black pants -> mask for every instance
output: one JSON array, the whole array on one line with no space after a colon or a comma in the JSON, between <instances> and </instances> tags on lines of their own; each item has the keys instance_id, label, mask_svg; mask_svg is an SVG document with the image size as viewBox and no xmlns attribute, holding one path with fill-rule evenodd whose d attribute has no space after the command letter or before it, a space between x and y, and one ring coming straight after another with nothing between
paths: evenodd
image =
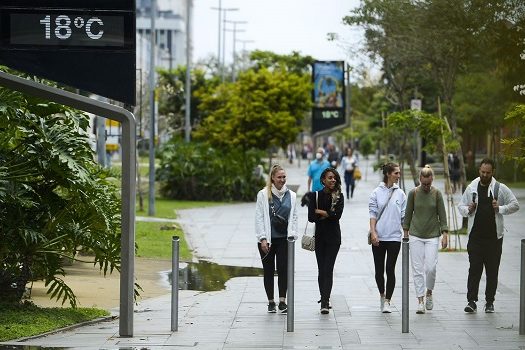
<instances>
[{"instance_id":1,"label":"black pants","mask_svg":"<svg viewBox=\"0 0 525 350\"><path fill-rule=\"evenodd\" d=\"M395 270L395 266L400 249L401 243L396 241L380 241L379 246L372 245L372 250L374 259L375 271L375 280L380 294L385 294L385 299L391 300L396 283ZM386 271L386 293L385 290L385 269ZM385 264L385 255L386 257L386 267Z\"/></svg>"},{"instance_id":2,"label":"black pants","mask_svg":"<svg viewBox=\"0 0 525 350\"><path fill-rule=\"evenodd\" d=\"M316 239L315 251L318 268L318 283L321 300L329 301L333 284L333 272L338 252L340 248L340 242L331 240Z\"/></svg>"},{"instance_id":3,"label":"black pants","mask_svg":"<svg viewBox=\"0 0 525 350\"><path fill-rule=\"evenodd\" d=\"M351 171L345 171L344 175L344 179L346 186L346 195L347 199L351 197L353 197L355 186L354 172L353 170ZM349 192L350 193L350 197L349 194Z\"/></svg>"},{"instance_id":4,"label":"black pants","mask_svg":"<svg viewBox=\"0 0 525 350\"><path fill-rule=\"evenodd\" d=\"M467 286L467 297L468 301L478 301L478 297L479 285L483 270L485 267L486 277L486 282L485 299L487 303L493 303L495 299L495 295L498 282L498 274L502 251L502 246L503 238L496 240L484 240L473 238L469 238L467 248L470 266L469 268Z\"/></svg>"},{"instance_id":5,"label":"black pants","mask_svg":"<svg viewBox=\"0 0 525 350\"><path fill-rule=\"evenodd\" d=\"M266 255L261 248L261 243L258 243L258 248L262 262L264 274L264 286L268 300L274 300L274 284L275 264L277 265L278 283L279 297L285 298L287 289L287 266L288 250L286 237L281 239L273 239L271 243L269 252Z\"/></svg>"}]
</instances>

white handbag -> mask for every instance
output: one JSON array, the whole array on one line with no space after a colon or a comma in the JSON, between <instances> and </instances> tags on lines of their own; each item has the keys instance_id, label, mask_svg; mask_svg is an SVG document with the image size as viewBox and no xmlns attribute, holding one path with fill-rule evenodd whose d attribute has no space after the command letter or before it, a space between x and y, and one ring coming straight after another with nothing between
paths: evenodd
<instances>
[{"instance_id":1,"label":"white handbag","mask_svg":"<svg viewBox=\"0 0 525 350\"><path fill-rule=\"evenodd\" d=\"M308 225L308 222L307 222L304 233L301 240L301 247L306 250L313 251L315 250L315 223L311 224L313 225Z\"/></svg>"},{"instance_id":2,"label":"white handbag","mask_svg":"<svg viewBox=\"0 0 525 350\"><path fill-rule=\"evenodd\" d=\"M301 247L306 250L313 251L315 250L315 223L308 225L309 222L307 221L304 233L301 240ZM316 209L318 205L318 192L316 192Z\"/></svg>"}]
</instances>

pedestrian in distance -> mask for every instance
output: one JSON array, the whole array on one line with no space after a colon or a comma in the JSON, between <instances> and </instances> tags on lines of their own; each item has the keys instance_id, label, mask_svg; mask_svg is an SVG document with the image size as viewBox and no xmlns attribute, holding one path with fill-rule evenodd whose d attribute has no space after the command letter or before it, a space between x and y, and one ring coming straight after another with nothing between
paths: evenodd
<instances>
[{"instance_id":1,"label":"pedestrian in distance","mask_svg":"<svg viewBox=\"0 0 525 350\"><path fill-rule=\"evenodd\" d=\"M395 267L401 244L402 238L402 224L405 214L406 200L406 196L402 189L399 188L398 183L401 174L399 165L393 162L389 162L382 166L383 180L373 191L369 197L370 233L370 239L374 259L375 273L375 278L380 297L380 310L384 313L391 313L391 300L395 286L396 281L395 272ZM386 290L385 287L385 271L386 273Z\"/></svg>"},{"instance_id":2,"label":"pedestrian in distance","mask_svg":"<svg viewBox=\"0 0 525 350\"><path fill-rule=\"evenodd\" d=\"M341 190L341 179L335 168L327 168L321 173L320 180L323 186L322 190L315 192L310 192L308 202L308 222L315 222L315 252L318 269L318 285L320 294L321 314L328 314L330 306L329 302L333 283L333 275L334 267L341 243L341 231L339 222L344 208L344 200Z\"/></svg>"},{"instance_id":3,"label":"pedestrian in distance","mask_svg":"<svg viewBox=\"0 0 525 350\"><path fill-rule=\"evenodd\" d=\"M475 313L477 309L478 294L480 281L484 268L486 273L485 308L485 313L494 313L494 304L498 281L498 274L501 257L504 232L504 222L503 215L509 215L519 210L519 204L515 196L508 187L494 178L495 163L492 159L486 158L481 161L479 169L479 177L473 180L468 186L462 196L458 209L461 215L468 218L468 225L467 229L468 237L467 249L469 260L469 267L467 285L467 296L468 304L463 310L467 313Z\"/></svg>"},{"instance_id":4,"label":"pedestrian in distance","mask_svg":"<svg viewBox=\"0 0 525 350\"><path fill-rule=\"evenodd\" d=\"M308 178L308 182L307 186L309 191L315 192L323 189L323 185L322 185L320 180L322 172L326 169L330 167L330 163L324 157L324 149L321 147L319 147L315 155L316 159L311 162L308 168L307 172Z\"/></svg>"},{"instance_id":5,"label":"pedestrian in distance","mask_svg":"<svg viewBox=\"0 0 525 350\"><path fill-rule=\"evenodd\" d=\"M420 185L410 191L408 195L403 228L405 237L410 237L410 253L414 285L418 301L417 314L423 314L428 310L433 310L433 292L435 285L438 258L439 240L442 235L441 248L446 248L448 244L448 229L446 212L442 193L432 185L434 174L430 166L426 165L419 173Z\"/></svg>"},{"instance_id":6,"label":"pedestrian in distance","mask_svg":"<svg viewBox=\"0 0 525 350\"><path fill-rule=\"evenodd\" d=\"M255 215L255 231L258 249L262 262L264 274L263 280L268 302L268 313L276 313L276 304L274 298L274 274L277 267L279 300L278 308L281 313L287 313L286 295L287 289L287 261L288 257L287 238L292 237L297 240L297 224L296 193L286 187L286 172L280 165L276 164L271 167L266 186L258 192Z\"/></svg>"},{"instance_id":7,"label":"pedestrian in distance","mask_svg":"<svg viewBox=\"0 0 525 350\"><path fill-rule=\"evenodd\" d=\"M346 198L348 199L353 198L354 188L355 190L355 184L354 171L357 165L357 158L353 154L353 150L351 147L347 147L346 155L342 158L341 162L341 166L344 173L344 179L346 187Z\"/></svg>"}]
</instances>

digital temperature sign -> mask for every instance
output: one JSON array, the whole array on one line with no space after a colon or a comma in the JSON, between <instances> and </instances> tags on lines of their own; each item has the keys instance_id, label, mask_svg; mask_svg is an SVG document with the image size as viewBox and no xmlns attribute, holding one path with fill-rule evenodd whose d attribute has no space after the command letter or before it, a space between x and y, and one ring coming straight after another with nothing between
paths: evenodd
<instances>
[{"instance_id":1,"label":"digital temperature sign","mask_svg":"<svg viewBox=\"0 0 525 350\"><path fill-rule=\"evenodd\" d=\"M25 72L132 105L135 104L136 49L135 47L136 33L135 0L0 0L0 64Z\"/></svg>"},{"instance_id":2,"label":"digital temperature sign","mask_svg":"<svg viewBox=\"0 0 525 350\"><path fill-rule=\"evenodd\" d=\"M79 49L86 48L94 48L129 49L133 47L134 34L130 31L133 27L133 16L125 12L111 12L106 11L92 12L83 12L68 10L49 10L45 11L37 10L29 12L25 10L15 9L6 10L0 8L0 22L2 46L22 49L26 47L47 47Z\"/></svg>"}]
</instances>

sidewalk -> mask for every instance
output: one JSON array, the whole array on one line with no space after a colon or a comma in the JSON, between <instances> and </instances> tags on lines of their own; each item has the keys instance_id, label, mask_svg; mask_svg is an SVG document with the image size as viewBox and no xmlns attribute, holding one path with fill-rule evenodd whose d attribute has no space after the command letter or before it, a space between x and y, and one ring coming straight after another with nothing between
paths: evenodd
<instances>
[{"instance_id":1,"label":"sidewalk","mask_svg":"<svg viewBox=\"0 0 525 350\"><path fill-rule=\"evenodd\" d=\"M410 333L401 333L401 253L397 265L397 286L394 293L392 314L379 313L379 302L373 274L373 262L370 248L365 241L368 227L368 196L379 180L379 175L366 168L361 160L363 179L357 185L353 199L346 202L342 219L343 241L335 268L334 285L331 302L333 307L329 315L319 315L316 263L314 253L302 250L296 243L295 304L295 332L287 332L286 315L266 313L266 299L261 276L230 279L225 290L217 292L180 291L179 331L170 333L170 295L144 301L137 308L134 319L134 338L122 338L118 337L118 321L103 322L21 342L4 343L0 345L56 347L84 349L295 349L448 349L525 349L525 336L519 336L519 296L521 227L525 226L525 216L522 212L525 204L525 190L514 191L522 206L521 212L505 217L506 231L494 314L465 314L468 257L466 253L440 253L435 294L435 309L421 316L415 313L416 299L410 277ZM254 236L254 216L255 202L180 211L180 221L198 258L226 265L261 267ZM306 191L306 164L303 160L301 166L285 164L289 183L299 185L299 196ZM306 208L299 207L299 229L304 230L307 215ZM480 287L480 300L484 300L484 277ZM434 183L442 189L443 180ZM466 236L461 244L466 247Z\"/></svg>"}]
</instances>

